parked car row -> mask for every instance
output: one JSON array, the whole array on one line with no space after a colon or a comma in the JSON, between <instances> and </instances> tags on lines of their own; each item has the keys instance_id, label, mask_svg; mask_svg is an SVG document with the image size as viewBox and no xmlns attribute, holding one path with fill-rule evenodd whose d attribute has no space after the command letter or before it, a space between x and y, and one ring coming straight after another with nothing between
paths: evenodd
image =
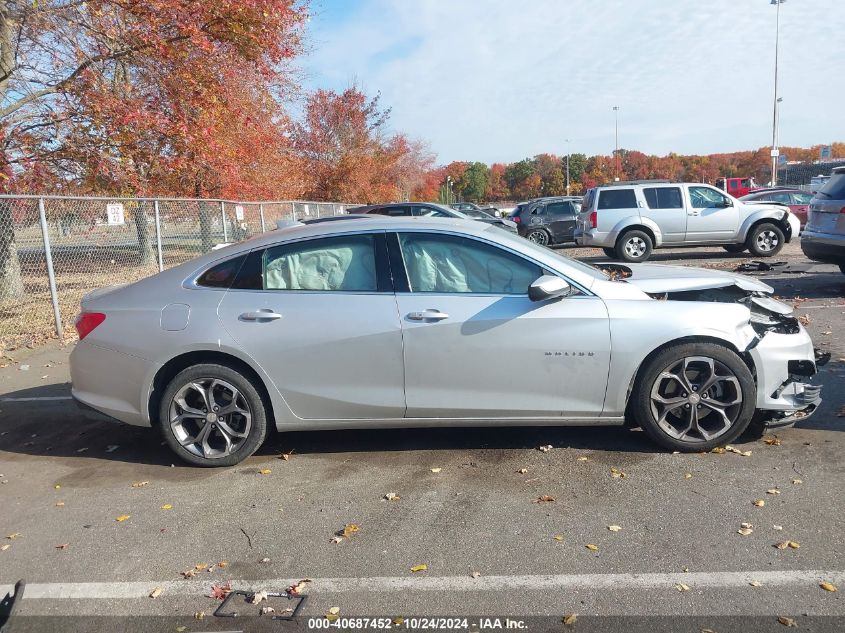
<instances>
[{"instance_id":1,"label":"parked car row","mask_svg":"<svg viewBox=\"0 0 845 633\"><path fill-rule=\"evenodd\" d=\"M830 179L818 190L809 205L807 223L801 239L801 248L805 255L812 260L838 265L841 271L845 274L845 167L833 168Z\"/></svg>"}]
</instances>

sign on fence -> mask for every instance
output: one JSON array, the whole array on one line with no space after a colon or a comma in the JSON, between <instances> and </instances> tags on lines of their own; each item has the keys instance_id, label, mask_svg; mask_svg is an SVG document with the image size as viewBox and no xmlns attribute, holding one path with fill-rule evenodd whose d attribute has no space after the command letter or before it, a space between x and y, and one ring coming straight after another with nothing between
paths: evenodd
<instances>
[{"instance_id":1,"label":"sign on fence","mask_svg":"<svg viewBox=\"0 0 845 633\"><path fill-rule=\"evenodd\" d=\"M244 207L241 205L236 205L235 208L235 212L236 218L239 222L244 220Z\"/></svg>"},{"instance_id":2,"label":"sign on fence","mask_svg":"<svg viewBox=\"0 0 845 633\"><path fill-rule=\"evenodd\" d=\"M123 203L108 203L106 207L108 222L109 225L121 225L125 224L124 207Z\"/></svg>"}]
</instances>

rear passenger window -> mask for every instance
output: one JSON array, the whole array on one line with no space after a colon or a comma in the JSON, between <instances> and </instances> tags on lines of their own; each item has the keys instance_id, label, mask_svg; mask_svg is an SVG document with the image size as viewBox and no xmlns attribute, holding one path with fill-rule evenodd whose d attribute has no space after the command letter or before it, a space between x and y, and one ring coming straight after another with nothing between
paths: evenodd
<instances>
[{"instance_id":1,"label":"rear passenger window","mask_svg":"<svg viewBox=\"0 0 845 633\"><path fill-rule=\"evenodd\" d=\"M236 277L247 255L240 256L223 262L218 264L204 272L196 281L196 285L204 287L226 289L230 288Z\"/></svg>"},{"instance_id":2,"label":"rear passenger window","mask_svg":"<svg viewBox=\"0 0 845 633\"><path fill-rule=\"evenodd\" d=\"M572 215L573 213L572 208L569 202L555 202L547 204L546 209L545 215L555 216L566 215Z\"/></svg>"},{"instance_id":3,"label":"rear passenger window","mask_svg":"<svg viewBox=\"0 0 845 633\"><path fill-rule=\"evenodd\" d=\"M637 204L636 197L633 189L609 189L600 191L597 210L623 208L636 208Z\"/></svg>"},{"instance_id":4,"label":"rear passenger window","mask_svg":"<svg viewBox=\"0 0 845 633\"><path fill-rule=\"evenodd\" d=\"M680 188L674 187L660 187L658 188L644 188L643 190L649 209L681 209L683 206Z\"/></svg>"}]
</instances>

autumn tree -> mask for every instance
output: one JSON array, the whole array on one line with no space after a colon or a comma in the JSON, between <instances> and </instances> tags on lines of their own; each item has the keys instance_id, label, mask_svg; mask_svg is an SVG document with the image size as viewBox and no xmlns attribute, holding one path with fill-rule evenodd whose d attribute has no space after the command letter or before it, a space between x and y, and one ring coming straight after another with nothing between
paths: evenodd
<instances>
[{"instance_id":1,"label":"autumn tree","mask_svg":"<svg viewBox=\"0 0 845 633\"><path fill-rule=\"evenodd\" d=\"M506 165L499 163L495 163L490 166L490 175L484 198L489 201L497 201L506 200L511 196L505 177Z\"/></svg>"},{"instance_id":2,"label":"autumn tree","mask_svg":"<svg viewBox=\"0 0 845 633\"><path fill-rule=\"evenodd\" d=\"M465 200L475 202L479 202L483 200L490 180L490 170L487 165L481 162L474 162L468 166L460 177L458 184L461 197Z\"/></svg>"}]
</instances>

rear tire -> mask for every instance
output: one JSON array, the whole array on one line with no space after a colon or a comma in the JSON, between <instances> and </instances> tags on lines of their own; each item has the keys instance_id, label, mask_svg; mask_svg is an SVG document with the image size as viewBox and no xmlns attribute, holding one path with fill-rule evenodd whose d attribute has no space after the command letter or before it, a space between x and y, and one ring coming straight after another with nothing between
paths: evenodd
<instances>
[{"instance_id":1,"label":"rear tire","mask_svg":"<svg viewBox=\"0 0 845 633\"><path fill-rule=\"evenodd\" d=\"M744 244L732 244L728 245L723 245L723 249L729 253L736 254L744 252L748 247Z\"/></svg>"},{"instance_id":2,"label":"rear tire","mask_svg":"<svg viewBox=\"0 0 845 633\"><path fill-rule=\"evenodd\" d=\"M533 229L526 234L526 237L528 240L544 246L548 246L552 243L550 235L546 230L542 229Z\"/></svg>"},{"instance_id":3,"label":"rear tire","mask_svg":"<svg viewBox=\"0 0 845 633\"><path fill-rule=\"evenodd\" d=\"M649 360L640 370L632 396L632 411L636 420L654 442L672 451L692 452L707 451L735 440L746 430L754 417L756 398L756 386L749 368L733 350L715 343L679 343L666 348Z\"/></svg>"},{"instance_id":4,"label":"rear tire","mask_svg":"<svg viewBox=\"0 0 845 633\"><path fill-rule=\"evenodd\" d=\"M768 257L776 255L782 249L785 242L785 237L780 227L775 224L768 222L764 222L754 227L747 237L746 246L751 253L758 257Z\"/></svg>"},{"instance_id":5,"label":"rear tire","mask_svg":"<svg viewBox=\"0 0 845 633\"><path fill-rule=\"evenodd\" d=\"M159 423L164 440L181 459L193 465L205 467L232 466L252 455L265 440L267 425L265 403L252 381L236 370L224 365L208 363L195 365L182 371L168 384L163 393L159 410Z\"/></svg>"},{"instance_id":6,"label":"rear tire","mask_svg":"<svg viewBox=\"0 0 845 633\"><path fill-rule=\"evenodd\" d=\"M611 259L616 259L616 253L615 249L611 248L602 248L603 253L604 251L605 256Z\"/></svg>"},{"instance_id":7,"label":"rear tire","mask_svg":"<svg viewBox=\"0 0 845 633\"><path fill-rule=\"evenodd\" d=\"M617 241L615 251L616 256L619 260L631 263L638 263L646 261L650 256L653 249L653 243L651 237L643 231L639 230L631 230L624 233Z\"/></svg>"}]
</instances>

